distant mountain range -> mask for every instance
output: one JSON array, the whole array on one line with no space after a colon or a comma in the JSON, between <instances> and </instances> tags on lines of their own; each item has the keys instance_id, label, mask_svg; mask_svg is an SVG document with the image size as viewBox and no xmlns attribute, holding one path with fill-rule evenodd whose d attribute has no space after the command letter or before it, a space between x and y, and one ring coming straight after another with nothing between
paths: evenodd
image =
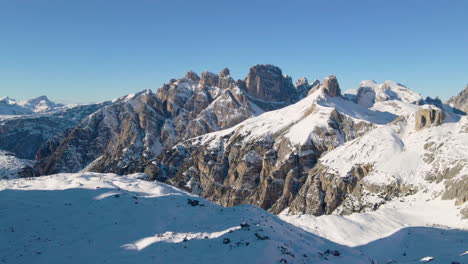
<instances>
[{"instance_id":1,"label":"distant mountain range","mask_svg":"<svg viewBox=\"0 0 468 264\"><path fill-rule=\"evenodd\" d=\"M23 101L17 101L8 97L0 97L0 115L29 115L35 113L42 113L51 112L58 109L64 107L64 105L55 103L51 101L45 96L41 96L39 97Z\"/></svg>"}]
</instances>

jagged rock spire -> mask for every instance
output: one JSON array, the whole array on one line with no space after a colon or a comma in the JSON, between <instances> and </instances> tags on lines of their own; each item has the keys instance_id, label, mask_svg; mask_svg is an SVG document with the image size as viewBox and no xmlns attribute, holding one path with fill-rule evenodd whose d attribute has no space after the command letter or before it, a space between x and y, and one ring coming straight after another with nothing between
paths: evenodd
<instances>
[{"instance_id":1,"label":"jagged rock spire","mask_svg":"<svg viewBox=\"0 0 468 264\"><path fill-rule=\"evenodd\" d=\"M341 95L341 91L336 77L335 75L330 75L323 80L323 84L322 85L324 92L328 95L332 97L340 96Z\"/></svg>"},{"instance_id":2,"label":"jagged rock spire","mask_svg":"<svg viewBox=\"0 0 468 264\"><path fill-rule=\"evenodd\" d=\"M227 67L222 70L221 71L219 74L220 77L229 77L230 75L230 71Z\"/></svg>"},{"instance_id":3,"label":"jagged rock spire","mask_svg":"<svg viewBox=\"0 0 468 264\"><path fill-rule=\"evenodd\" d=\"M186 73L185 78L186 78L195 82L201 81L200 80L200 78L194 71L190 71Z\"/></svg>"}]
</instances>

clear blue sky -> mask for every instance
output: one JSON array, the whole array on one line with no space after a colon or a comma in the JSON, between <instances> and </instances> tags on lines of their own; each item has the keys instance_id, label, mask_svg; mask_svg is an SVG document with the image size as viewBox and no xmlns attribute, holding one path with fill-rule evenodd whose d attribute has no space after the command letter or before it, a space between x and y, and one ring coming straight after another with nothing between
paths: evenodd
<instances>
[{"instance_id":1,"label":"clear blue sky","mask_svg":"<svg viewBox=\"0 0 468 264\"><path fill-rule=\"evenodd\" d=\"M155 90L170 79L182 76L189 70L218 72L227 65L235 78L244 78L250 66L261 63L276 64L295 79L301 76L321 79L330 74L336 74L343 89L357 88L360 80L373 79L379 82L389 79L400 82L426 96L439 95L444 99L459 92L468 82L468 1L393 0L343 1L331 0L311 1L245 0L218 1L102 0L0 0L0 94L20 99L46 94L53 99L65 102L90 102L110 99L147 88Z\"/></svg>"}]
</instances>

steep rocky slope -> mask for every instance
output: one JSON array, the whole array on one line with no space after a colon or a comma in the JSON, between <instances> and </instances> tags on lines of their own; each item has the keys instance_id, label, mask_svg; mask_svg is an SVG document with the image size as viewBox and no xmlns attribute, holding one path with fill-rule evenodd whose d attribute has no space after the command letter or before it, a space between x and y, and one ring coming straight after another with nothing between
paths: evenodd
<instances>
[{"instance_id":1,"label":"steep rocky slope","mask_svg":"<svg viewBox=\"0 0 468 264\"><path fill-rule=\"evenodd\" d=\"M386 124L395 119L397 115L367 108L341 97L341 92L335 75L324 79L323 84L318 87L308 97L293 105L252 118L232 128L193 139L178 145L162 155L146 168L145 172L154 178L185 188L226 206L248 203L254 204L277 213L287 208L294 199L304 183L310 170L316 166L317 161L322 154L362 135L380 125Z\"/></svg>"},{"instance_id":2,"label":"steep rocky slope","mask_svg":"<svg viewBox=\"0 0 468 264\"><path fill-rule=\"evenodd\" d=\"M447 102L447 103L455 108L465 112L466 113L468 113L468 86L467 84L466 88L457 95L450 98L449 99Z\"/></svg>"},{"instance_id":3,"label":"steep rocky slope","mask_svg":"<svg viewBox=\"0 0 468 264\"><path fill-rule=\"evenodd\" d=\"M417 112L400 118L390 124L377 128L358 139L351 141L336 149L327 153L320 158L316 167L310 171L308 177L295 200L291 203L290 211L294 213L304 213L317 215L334 213L345 214L373 209L394 198L412 194L419 191L432 193L436 196L442 195L442 199L454 199L456 204L463 205L468 199L468 143L467 118L462 116L458 122L447 122L442 124L436 119L431 122L427 119L425 127L419 127L420 120L425 118L419 112L425 112L429 109L422 109ZM430 109L437 113L441 109Z\"/></svg>"},{"instance_id":4,"label":"steep rocky slope","mask_svg":"<svg viewBox=\"0 0 468 264\"><path fill-rule=\"evenodd\" d=\"M85 168L90 171L124 173L142 171L148 162L181 140L231 127L249 118L271 110L280 108L302 98L312 86L305 80L298 90L292 83L291 78L283 75L280 68L270 65L254 65L245 80L234 81L228 69L224 69L218 74L207 72L202 73L200 78L195 72L190 72L184 77L177 80L173 79L154 93L150 90L120 98L85 119L82 123L75 127L39 161L36 167L42 175L60 172L74 172Z\"/></svg>"},{"instance_id":5,"label":"steep rocky slope","mask_svg":"<svg viewBox=\"0 0 468 264\"><path fill-rule=\"evenodd\" d=\"M402 85L391 81L380 84L370 81L363 81L360 88L342 96L335 76L330 76L306 98L293 105L246 120L233 128L191 139L174 147L162 155L146 168L145 172L152 177L189 190L225 206L249 203L277 213L289 207L292 213L326 214L337 213L343 214L376 208L387 200L416 192L423 185L429 182L446 180L444 196L463 204L466 200L465 180L468 152L466 148L466 119L444 111ZM332 173L329 162L338 162L340 170ZM442 138L453 140L452 145L440 146ZM394 171L393 167L404 166L409 162L414 167ZM378 170L382 183L372 182L373 176ZM390 158L394 158L392 165L386 165ZM454 149L455 155L450 155L449 149Z\"/></svg>"}]
</instances>

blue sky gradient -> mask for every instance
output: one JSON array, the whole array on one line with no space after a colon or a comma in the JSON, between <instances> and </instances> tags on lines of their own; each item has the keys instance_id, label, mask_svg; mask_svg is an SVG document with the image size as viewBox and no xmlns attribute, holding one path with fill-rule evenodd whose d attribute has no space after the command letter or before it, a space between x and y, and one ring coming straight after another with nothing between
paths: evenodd
<instances>
[{"instance_id":1,"label":"blue sky gradient","mask_svg":"<svg viewBox=\"0 0 468 264\"><path fill-rule=\"evenodd\" d=\"M106 100L148 88L155 90L170 79L181 77L189 70L218 72L224 67L229 67L234 78L244 78L250 66L262 63L276 64L295 79L303 75L310 79L321 79L330 74L336 74L343 90L356 88L361 80L370 79L380 82L390 79L397 81L426 96L439 96L444 99L461 91L468 82L468 1L395 0L391 1L378 0L356 1L341 0L303 1L253 0L227 1L89 0L72 1L60 0L0 0L0 95L21 99L42 95L64 102L93 102Z\"/></svg>"}]
</instances>

